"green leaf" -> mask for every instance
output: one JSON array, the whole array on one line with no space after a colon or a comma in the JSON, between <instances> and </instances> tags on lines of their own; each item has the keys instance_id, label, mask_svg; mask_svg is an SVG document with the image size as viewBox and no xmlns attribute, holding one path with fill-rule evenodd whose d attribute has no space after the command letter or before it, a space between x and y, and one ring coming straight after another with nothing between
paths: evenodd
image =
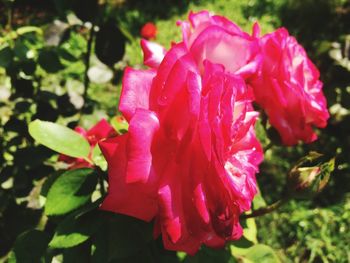
<instances>
[{"instance_id":1,"label":"green leaf","mask_svg":"<svg viewBox=\"0 0 350 263\"><path fill-rule=\"evenodd\" d=\"M102 62L107 65L111 67L118 61L122 60L125 52L126 38L123 33L119 28L115 21L110 20L100 26L100 30L96 33L95 51L97 58Z\"/></svg>"},{"instance_id":2,"label":"green leaf","mask_svg":"<svg viewBox=\"0 0 350 263\"><path fill-rule=\"evenodd\" d=\"M254 243L254 244L258 243L257 238L257 227L254 218L250 218L246 220L245 223L243 230L243 236L248 240Z\"/></svg>"},{"instance_id":3,"label":"green leaf","mask_svg":"<svg viewBox=\"0 0 350 263\"><path fill-rule=\"evenodd\" d=\"M87 242L71 248L67 248L63 250L63 262L66 263L86 262L91 262L90 256L91 254L91 247L89 243ZM98 261L101 262L108 262L106 261Z\"/></svg>"},{"instance_id":4,"label":"green leaf","mask_svg":"<svg viewBox=\"0 0 350 263\"><path fill-rule=\"evenodd\" d=\"M108 237L108 243L109 259L119 259L134 255L141 251L152 239L152 224L141 221L131 217L115 214L109 214L108 218L109 222L105 225L108 229L109 236Z\"/></svg>"},{"instance_id":5,"label":"green leaf","mask_svg":"<svg viewBox=\"0 0 350 263\"><path fill-rule=\"evenodd\" d=\"M256 244L256 245L249 247L251 248L244 249L240 248L238 249L233 245L231 245L231 251L233 255L237 258L239 258L240 262L247 263L279 263L281 262L274 250L270 247L266 245L260 244Z\"/></svg>"},{"instance_id":6,"label":"green leaf","mask_svg":"<svg viewBox=\"0 0 350 263\"><path fill-rule=\"evenodd\" d=\"M44 34L43 33L42 29L40 27L32 26L23 26L25 27L21 27L16 30L17 34L19 35L23 35L29 33L36 33L40 35Z\"/></svg>"},{"instance_id":7,"label":"green leaf","mask_svg":"<svg viewBox=\"0 0 350 263\"><path fill-rule=\"evenodd\" d=\"M49 238L46 233L38 230L30 230L25 232L18 236L15 242L13 250L10 255L9 261L10 263L33 262L41 262L41 259L45 252L49 241Z\"/></svg>"},{"instance_id":8,"label":"green leaf","mask_svg":"<svg viewBox=\"0 0 350 263\"><path fill-rule=\"evenodd\" d=\"M195 256L186 256L185 260L182 262L187 263L210 263L214 262L219 263L233 263L237 262L236 260L227 249L213 250L215 249L208 248L203 246L196 254Z\"/></svg>"},{"instance_id":9,"label":"green leaf","mask_svg":"<svg viewBox=\"0 0 350 263\"><path fill-rule=\"evenodd\" d=\"M88 21L93 22L95 19L98 13L99 8L98 7L98 1L96 0L74 0L72 3L73 10L77 17L83 21Z\"/></svg>"},{"instance_id":10,"label":"green leaf","mask_svg":"<svg viewBox=\"0 0 350 263\"><path fill-rule=\"evenodd\" d=\"M82 243L91 237L91 235L97 231L102 222L97 211L93 210L87 213L76 215L70 215L59 224L57 228L53 238L49 244L50 248L68 248L76 246Z\"/></svg>"},{"instance_id":11,"label":"green leaf","mask_svg":"<svg viewBox=\"0 0 350 263\"><path fill-rule=\"evenodd\" d=\"M13 49L15 56L17 56L20 61L21 59L21 61L25 60L27 56L27 51L28 53L29 49L21 39L17 39L15 42L14 49Z\"/></svg>"},{"instance_id":12,"label":"green leaf","mask_svg":"<svg viewBox=\"0 0 350 263\"><path fill-rule=\"evenodd\" d=\"M258 192L255 196L253 200L252 207L253 205L254 210L256 210L262 207L265 207L267 205L265 200L264 199L262 195L259 186L258 188Z\"/></svg>"},{"instance_id":13,"label":"green leaf","mask_svg":"<svg viewBox=\"0 0 350 263\"><path fill-rule=\"evenodd\" d=\"M47 72L50 73L55 73L63 69L64 67L61 62L57 53L53 50L44 50L40 52L38 60L39 65Z\"/></svg>"},{"instance_id":14,"label":"green leaf","mask_svg":"<svg viewBox=\"0 0 350 263\"><path fill-rule=\"evenodd\" d=\"M64 126L55 123L37 120L35 120L29 124L29 132L32 137L38 142L51 149L58 152L72 157L76 157L87 158L90 150L90 146L87 140L83 136L72 130Z\"/></svg>"},{"instance_id":15,"label":"green leaf","mask_svg":"<svg viewBox=\"0 0 350 263\"><path fill-rule=\"evenodd\" d=\"M104 171L108 170L107 169L107 162L104 157L98 144L94 147L94 148L92 152L92 160L94 164L98 166Z\"/></svg>"},{"instance_id":16,"label":"green leaf","mask_svg":"<svg viewBox=\"0 0 350 263\"><path fill-rule=\"evenodd\" d=\"M72 170L68 171L59 176L52 185L48 193L45 208L45 213L48 215L62 215L72 211L84 205L91 199L91 195L95 188L97 183L97 176L92 169L85 168L81 169Z\"/></svg>"},{"instance_id":17,"label":"green leaf","mask_svg":"<svg viewBox=\"0 0 350 263\"><path fill-rule=\"evenodd\" d=\"M5 46L4 48L0 49L0 67L6 68L12 63L13 59L13 52L9 46Z\"/></svg>"},{"instance_id":18,"label":"green leaf","mask_svg":"<svg viewBox=\"0 0 350 263\"><path fill-rule=\"evenodd\" d=\"M112 118L110 123L113 127L119 134L123 134L123 133L127 132L129 124L128 123L122 116L118 116L113 118Z\"/></svg>"},{"instance_id":19,"label":"green leaf","mask_svg":"<svg viewBox=\"0 0 350 263\"><path fill-rule=\"evenodd\" d=\"M60 176L64 173L64 170L60 170L58 171L53 173L49 176L47 177L42 186L40 194L41 196L46 197L48 193L48 192L53 184L57 179Z\"/></svg>"}]
</instances>

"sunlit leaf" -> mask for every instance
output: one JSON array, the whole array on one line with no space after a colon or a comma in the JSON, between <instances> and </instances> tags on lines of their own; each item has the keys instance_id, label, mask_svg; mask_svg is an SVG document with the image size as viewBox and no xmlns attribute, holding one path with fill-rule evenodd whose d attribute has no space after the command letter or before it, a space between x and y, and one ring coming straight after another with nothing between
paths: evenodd
<instances>
[{"instance_id":1,"label":"sunlit leaf","mask_svg":"<svg viewBox=\"0 0 350 263\"><path fill-rule=\"evenodd\" d=\"M238 249L233 245L231 245L231 251L232 253L235 257L240 259L240 262L247 263L279 263L281 262L274 250L270 247L266 245L261 244L257 244L255 245L245 249L240 248Z\"/></svg>"},{"instance_id":2,"label":"sunlit leaf","mask_svg":"<svg viewBox=\"0 0 350 263\"><path fill-rule=\"evenodd\" d=\"M29 132L32 137L39 143L53 150L66 155L73 157L79 157L83 158L88 156L90 150L90 146L86 139L82 136L71 129L61 125L55 123L37 120L35 120L29 124Z\"/></svg>"},{"instance_id":3,"label":"sunlit leaf","mask_svg":"<svg viewBox=\"0 0 350 263\"><path fill-rule=\"evenodd\" d=\"M48 215L61 215L72 211L84 205L91 199L91 195L95 188L97 183L97 176L92 169L85 168L81 169L72 170L68 171L59 176L54 182L48 192L47 197L45 208L45 213Z\"/></svg>"}]
</instances>

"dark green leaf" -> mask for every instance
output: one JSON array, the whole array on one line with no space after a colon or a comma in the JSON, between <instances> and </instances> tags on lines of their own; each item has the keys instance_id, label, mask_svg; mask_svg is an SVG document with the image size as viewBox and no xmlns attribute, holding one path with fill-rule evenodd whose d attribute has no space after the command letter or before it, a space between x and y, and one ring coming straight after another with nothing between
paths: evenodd
<instances>
[{"instance_id":1,"label":"dark green leaf","mask_svg":"<svg viewBox=\"0 0 350 263\"><path fill-rule=\"evenodd\" d=\"M19 119L14 116L12 116L5 124L3 127L5 131L11 131L15 132L19 134L25 134L27 130L27 125L25 121Z\"/></svg>"},{"instance_id":2,"label":"dark green leaf","mask_svg":"<svg viewBox=\"0 0 350 263\"><path fill-rule=\"evenodd\" d=\"M26 60L27 56L27 52L29 51L29 48L25 45L21 39L17 39L15 43L14 49L14 53L16 57L20 60Z\"/></svg>"},{"instance_id":3,"label":"dark green leaf","mask_svg":"<svg viewBox=\"0 0 350 263\"><path fill-rule=\"evenodd\" d=\"M74 0L73 3L73 10L77 16L77 17L83 21L88 21L93 22L98 12L98 1L96 0Z\"/></svg>"},{"instance_id":4,"label":"dark green leaf","mask_svg":"<svg viewBox=\"0 0 350 263\"><path fill-rule=\"evenodd\" d=\"M28 75L33 75L36 69L36 62L33 61L35 60L31 60L27 59L29 60L24 60L20 65L20 67L25 74Z\"/></svg>"},{"instance_id":5,"label":"dark green leaf","mask_svg":"<svg viewBox=\"0 0 350 263\"><path fill-rule=\"evenodd\" d=\"M210 263L214 262L219 263L233 263L237 262L228 250L226 249L215 250L210 248L204 247L202 247L196 254L195 256L186 256L184 263Z\"/></svg>"},{"instance_id":6,"label":"dark green leaf","mask_svg":"<svg viewBox=\"0 0 350 263\"><path fill-rule=\"evenodd\" d=\"M55 51L51 50L44 50L40 52L38 60L39 65L47 72L50 73L55 73L63 69L64 68L60 60L58 55Z\"/></svg>"},{"instance_id":7,"label":"dark green leaf","mask_svg":"<svg viewBox=\"0 0 350 263\"><path fill-rule=\"evenodd\" d=\"M35 120L29 124L29 132L32 137L38 142L51 149L60 153L73 157L79 157L83 158L88 156L90 150L90 146L86 139L82 136L74 131L64 126L55 123L37 120Z\"/></svg>"},{"instance_id":8,"label":"dark green leaf","mask_svg":"<svg viewBox=\"0 0 350 263\"><path fill-rule=\"evenodd\" d=\"M108 226L108 231L109 235L108 240L109 259L124 258L135 254L141 251L152 239L152 224L147 223L130 217L119 215L114 214L110 214Z\"/></svg>"},{"instance_id":9,"label":"dark green leaf","mask_svg":"<svg viewBox=\"0 0 350 263\"><path fill-rule=\"evenodd\" d=\"M13 57L13 52L9 46L6 46L0 50L0 67L2 67L6 68L12 63Z\"/></svg>"},{"instance_id":10,"label":"dark green leaf","mask_svg":"<svg viewBox=\"0 0 350 263\"><path fill-rule=\"evenodd\" d=\"M123 58L125 51L126 38L114 21L109 21L102 25L96 37L96 42L95 51L97 56L99 60L107 65L112 67L115 63L119 61Z\"/></svg>"},{"instance_id":11,"label":"dark green leaf","mask_svg":"<svg viewBox=\"0 0 350 263\"><path fill-rule=\"evenodd\" d=\"M39 101L37 104L36 115L35 113L35 118L46 121L49 121L53 122L57 120L58 116L58 110L56 110L50 102L44 101Z\"/></svg>"},{"instance_id":12,"label":"dark green leaf","mask_svg":"<svg viewBox=\"0 0 350 263\"><path fill-rule=\"evenodd\" d=\"M79 58L77 57L72 53L68 50L63 48L60 48L58 51L61 58L69 62L75 62L79 60Z\"/></svg>"},{"instance_id":13,"label":"dark green leaf","mask_svg":"<svg viewBox=\"0 0 350 263\"><path fill-rule=\"evenodd\" d=\"M53 155L53 152L45 147L41 146L37 146L37 147L32 146L30 147L23 148L17 149L17 150L14 155L15 159L14 164L18 166L19 167L24 167L26 166L31 167L35 167L43 164L45 160L46 160L51 156Z\"/></svg>"},{"instance_id":14,"label":"dark green leaf","mask_svg":"<svg viewBox=\"0 0 350 263\"><path fill-rule=\"evenodd\" d=\"M91 199L91 195L94 190L96 186L97 180L97 176L93 169L84 168L80 169L72 170L68 171L59 176L52 185L48 192L47 197L45 208L45 213L48 215L60 215L65 214L74 210L84 205Z\"/></svg>"},{"instance_id":15,"label":"dark green leaf","mask_svg":"<svg viewBox=\"0 0 350 263\"><path fill-rule=\"evenodd\" d=\"M91 237L92 234L98 229L102 222L98 212L93 210L87 213L80 215L72 215L68 217L63 221L59 224L55 232L55 234L49 245L50 247L55 248L68 248L76 246L82 243Z\"/></svg>"},{"instance_id":16,"label":"dark green leaf","mask_svg":"<svg viewBox=\"0 0 350 263\"><path fill-rule=\"evenodd\" d=\"M16 94L15 92L16 97L21 97L32 98L34 93L34 89L33 82L30 80L25 79L21 78L15 78L17 79L13 79L13 87L15 88Z\"/></svg>"},{"instance_id":17,"label":"dark green leaf","mask_svg":"<svg viewBox=\"0 0 350 263\"><path fill-rule=\"evenodd\" d=\"M28 100L24 100L17 102L15 105L15 109L16 113L24 113L28 111L29 111L30 108L32 104L33 103Z\"/></svg>"},{"instance_id":18,"label":"dark green leaf","mask_svg":"<svg viewBox=\"0 0 350 263\"><path fill-rule=\"evenodd\" d=\"M63 254L63 262L66 263L86 262L91 262L90 257L91 251L91 247L89 243L88 242L84 242L86 243L83 243L74 247L64 249ZM106 262L108 261L104 261L100 260L99 262Z\"/></svg>"},{"instance_id":19,"label":"dark green leaf","mask_svg":"<svg viewBox=\"0 0 350 263\"><path fill-rule=\"evenodd\" d=\"M44 254L48 244L49 238L46 233L38 230L30 230L25 232L18 236L15 243L13 250L10 257L9 262L14 262L19 263L26 262L24 263L35 262L40 262L42 257Z\"/></svg>"}]
</instances>

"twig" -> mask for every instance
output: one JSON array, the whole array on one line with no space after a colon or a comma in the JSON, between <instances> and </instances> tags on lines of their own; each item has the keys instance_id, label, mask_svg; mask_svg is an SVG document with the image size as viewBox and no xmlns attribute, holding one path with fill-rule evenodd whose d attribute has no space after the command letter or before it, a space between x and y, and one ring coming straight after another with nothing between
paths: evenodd
<instances>
[{"instance_id":1,"label":"twig","mask_svg":"<svg viewBox=\"0 0 350 263\"><path fill-rule=\"evenodd\" d=\"M254 211L249 214L244 214L240 217L244 219L257 217L260 216L270 213L274 211L280 207L288 201L289 201L289 198L287 197L282 199L281 199L272 204L265 207L263 207Z\"/></svg>"},{"instance_id":2,"label":"twig","mask_svg":"<svg viewBox=\"0 0 350 263\"><path fill-rule=\"evenodd\" d=\"M90 67L90 60L92 48L92 46L95 34L95 28L94 30L95 25L93 23L91 30L90 28L90 32L87 45L87 50L85 56L84 62L85 66L84 79L84 95L83 93L84 104L83 109L85 106L85 105L88 93L88 89L90 82L88 75L88 71Z\"/></svg>"}]
</instances>

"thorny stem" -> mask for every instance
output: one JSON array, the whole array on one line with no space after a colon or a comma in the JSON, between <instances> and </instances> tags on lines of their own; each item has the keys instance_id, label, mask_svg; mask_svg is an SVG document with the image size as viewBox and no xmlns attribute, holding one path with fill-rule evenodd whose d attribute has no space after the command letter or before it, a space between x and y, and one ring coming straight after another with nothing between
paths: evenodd
<instances>
[{"instance_id":1,"label":"thorny stem","mask_svg":"<svg viewBox=\"0 0 350 263\"><path fill-rule=\"evenodd\" d=\"M240 217L244 219L252 218L264 215L270 213L274 211L290 200L290 199L288 196L277 201L272 204L258 209L248 214L244 214Z\"/></svg>"}]
</instances>

